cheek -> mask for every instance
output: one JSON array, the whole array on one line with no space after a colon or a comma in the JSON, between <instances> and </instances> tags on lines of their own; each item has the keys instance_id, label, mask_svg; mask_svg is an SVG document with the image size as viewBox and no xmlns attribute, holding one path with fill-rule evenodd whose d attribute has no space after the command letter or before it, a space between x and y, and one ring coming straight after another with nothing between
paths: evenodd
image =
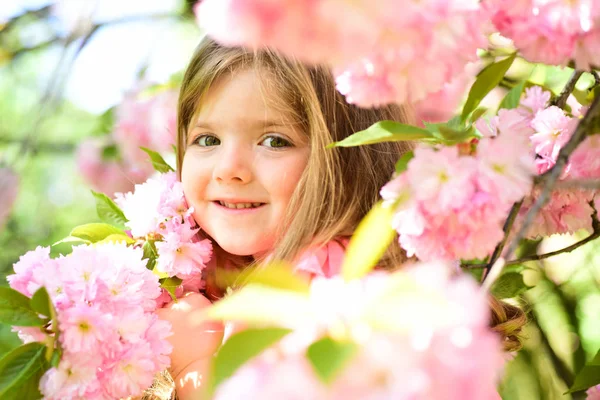
<instances>
[{"instance_id":1,"label":"cheek","mask_svg":"<svg viewBox=\"0 0 600 400\"><path fill-rule=\"evenodd\" d=\"M268 183L269 191L273 200L277 201L279 207L286 209L290 200L307 165L308 154L301 153L293 157L278 165L267 169L265 174L264 181Z\"/></svg>"},{"instance_id":2,"label":"cheek","mask_svg":"<svg viewBox=\"0 0 600 400\"><path fill-rule=\"evenodd\" d=\"M206 187L210 179L211 174L206 162L201 162L188 152L184 157L182 165L181 178L182 184L186 199L189 205L193 207L197 210L200 202L204 195Z\"/></svg>"}]
</instances>

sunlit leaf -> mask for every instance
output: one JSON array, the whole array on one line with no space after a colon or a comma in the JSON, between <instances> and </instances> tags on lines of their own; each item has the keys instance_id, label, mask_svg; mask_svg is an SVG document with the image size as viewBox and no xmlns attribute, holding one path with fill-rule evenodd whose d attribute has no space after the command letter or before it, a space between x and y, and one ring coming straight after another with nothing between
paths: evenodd
<instances>
[{"instance_id":1,"label":"sunlit leaf","mask_svg":"<svg viewBox=\"0 0 600 400\"><path fill-rule=\"evenodd\" d=\"M98 242L99 243L114 243L123 242L129 245L135 243L135 240L129 236L123 233L118 233L120 234L111 234L107 236L103 239Z\"/></svg>"},{"instance_id":2,"label":"sunlit leaf","mask_svg":"<svg viewBox=\"0 0 600 400\"><path fill-rule=\"evenodd\" d=\"M33 295L30 300L31 308L38 313L48 317L53 317L53 313L52 311L53 305L47 291L44 287L40 287Z\"/></svg>"},{"instance_id":3,"label":"sunlit leaf","mask_svg":"<svg viewBox=\"0 0 600 400\"><path fill-rule=\"evenodd\" d=\"M228 287L233 286L238 283L241 284L257 284L279 289L295 291L302 293L308 293L310 288L310 283L308 278L295 273L291 265L283 263L271 263L253 268L247 268L241 271L236 271L221 269L217 269L217 284L221 287Z\"/></svg>"},{"instance_id":4,"label":"sunlit leaf","mask_svg":"<svg viewBox=\"0 0 600 400\"><path fill-rule=\"evenodd\" d=\"M261 329L249 329L236 333L229 338L220 349L213 361L213 370L211 386L214 389L226 379L232 376L243 364L280 340L292 330L279 328L263 328Z\"/></svg>"},{"instance_id":5,"label":"sunlit leaf","mask_svg":"<svg viewBox=\"0 0 600 400\"><path fill-rule=\"evenodd\" d=\"M75 227L71 232L69 236L79 238L92 243L95 243L105 239L109 236L114 235L127 236L122 230L111 225L104 223L92 223Z\"/></svg>"},{"instance_id":6,"label":"sunlit leaf","mask_svg":"<svg viewBox=\"0 0 600 400\"><path fill-rule=\"evenodd\" d=\"M500 61L492 63L483 69L470 89L469 94L461 115L462 121L466 120L473 110L475 110L488 93L499 84L515 60L516 53L513 53L512 55Z\"/></svg>"},{"instance_id":7,"label":"sunlit leaf","mask_svg":"<svg viewBox=\"0 0 600 400\"><path fill-rule=\"evenodd\" d=\"M403 141L410 141L422 139L432 139L431 133L425 129L393 121L379 121L365 130L357 132L341 141L333 143L327 146L328 148L335 147L347 147L371 144L384 142Z\"/></svg>"},{"instance_id":8,"label":"sunlit leaf","mask_svg":"<svg viewBox=\"0 0 600 400\"><path fill-rule=\"evenodd\" d=\"M344 260L342 268L342 274L345 280L357 279L362 277L373 269L379 260L385 252L396 235L391 223L392 217L392 211L391 207L383 207L381 203L377 203L373 208L362 220L355 231L350 241Z\"/></svg>"},{"instance_id":9,"label":"sunlit leaf","mask_svg":"<svg viewBox=\"0 0 600 400\"><path fill-rule=\"evenodd\" d=\"M140 149L147 153L151 160L153 166L156 171L161 173L165 173L175 171L170 165L169 166L160 154L154 151L144 147L140 147Z\"/></svg>"},{"instance_id":10,"label":"sunlit leaf","mask_svg":"<svg viewBox=\"0 0 600 400\"><path fill-rule=\"evenodd\" d=\"M92 191L94 198L95 196L97 213L100 219L106 223L110 224L123 230L127 229L125 224L128 222L122 211L114 202L114 201L104 194Z\"/></svg>"},{"instance_id":11,"label":"sunlit leaf","mask_svg":"<svg viewBox=\"0 0 600 400\"><path fill-rule=\"evenodd\" d=\"M0 287L0 322L14 326L41 326L45 323L38 315L34 309L32 309L29 298L14 289L6 287Z\"/></svg>"},{"instance_id":12,"label":"sunlit leaf","mask_svg":"<svg viewBox=\"0 0 600 400\"><path fill-rule=\"evenodd\" d=\"M160 287L164 289L170 294L172 299L175 301L176 299L175 290L181 285L182 281L182 279L175 277L166 277L168 278L160 279Z\"/></svg>"},{"instance_id":13,"label":"sunlit leaf","mask_svg":"<svg viewBox=\"0 0 600 400\"><path fill-rule=\"evenodd\" d=\"M332 382L357 353L358 347L355 343L349 342L339 342L327 337L311 344L307 350L306 354L317 375L324 383L328 384Z\"/></svg>"},{"instance_id":14,"label":"sunlit leaf","mask_svg":"<svg viewBox=\"0 0 600 400\"><path fill-rule=\"evenodd\" d=\"M308 296L299 292L279 289L261 285L250 284L213 304L206 312L206 317L210 319L236 321L281 326L300 326L310 323L315 317Z\"/></svg>"}]
</instances>

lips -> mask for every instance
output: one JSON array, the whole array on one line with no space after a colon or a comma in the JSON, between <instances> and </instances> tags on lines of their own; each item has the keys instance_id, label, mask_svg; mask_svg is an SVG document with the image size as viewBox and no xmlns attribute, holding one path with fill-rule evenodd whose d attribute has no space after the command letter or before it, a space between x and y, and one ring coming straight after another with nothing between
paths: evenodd
<instances>
[{"instance_id":1,"label":"lips","mask_svg":"<svg viewBox=\"0 0 600 400\"><path fill-rule=\"evenodd\" d=\"M222 206L229 209L248 209L257 208L265 204L266 203L254 202L229 202L220 200L215 202Z\"/></svg>"}]
</instances>

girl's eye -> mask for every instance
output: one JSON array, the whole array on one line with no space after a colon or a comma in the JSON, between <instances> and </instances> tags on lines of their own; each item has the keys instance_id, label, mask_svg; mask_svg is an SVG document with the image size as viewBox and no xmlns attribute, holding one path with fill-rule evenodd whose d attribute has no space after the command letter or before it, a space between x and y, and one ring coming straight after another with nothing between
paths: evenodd
<instances>
[{"instance_id":1,"label":"girl's eye","mask_svg":"<svg viewBox=\"0 0 600 400\"><path fill-rule=\"evenodd\" d=\"M269 136L264 139L261 143L263 145L268 147L277 148L289 147L293 145L287 140L281 137L277 136Z\"/></svg>"},{"instance_id":2,"label":"girl's eye","mask_svg":"<svg viewBox=\"0 0 600 400\"><path fill-rule=\"evenodd\" d=\"M195 140L196 144L197 144L202 147L208 147L220 145L220 141L217 137L210 135L202 135Z\"/></svg>"}]
</instances>

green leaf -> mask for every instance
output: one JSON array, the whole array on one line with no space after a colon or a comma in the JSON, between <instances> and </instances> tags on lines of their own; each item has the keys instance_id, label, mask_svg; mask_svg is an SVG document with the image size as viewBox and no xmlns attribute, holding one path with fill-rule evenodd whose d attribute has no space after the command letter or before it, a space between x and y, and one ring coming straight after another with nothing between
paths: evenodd
<instances>
[{"instance_id":1,"label":"green leaf","mask_svg":"<svg viewBox=\"0 0 600 400\"><path fill-rule=\"evenodd\" d=\"M567 393L570 393L585 390L589 388L600 384L600 349L593 359L588 362L577 374L573 384Z\"/></svg>"},{"instance_id":2,"label":"green leaf","mask_svg":"<svg viewBox=\"0 0 600 400\"><path fill-rule=\"evenodd\" d=\"M33 295L30 301L31 308L38 313L48 317L52 319L54 316L53 309L53 305L51 301L48 293L45 287L40 287Z\"/></svg>"},{"instance_id":3,"label":"green leaf","mask_svg":"<svg viewBox=\"0 0 600 400\"><path fill-rule=\"evenodd\" d=\"M478 107L472 112L468 119L470 121L469 122L473 123L475 122L483 116L488 110L487 108L483 107Z\"/></svg>"},{"instance_id":4,"label":"green leaf","mask_svg":"<svg viewBox=\"0 0 600 400\"><path fill-rule=\"evenodd\" d=\"M128 245L134 244L136 242L134 239L122 232L122 233L115 234L111 234L107 236L103 239L97 242L98 243L113 243L124 242Z\"/></svg>"},{"instance_id":5,"label":"green leaf","mask_svg":"<svg viewBox=\"0 0 600 400\"><path fill-rule=\"evenodd\" d=\"M319 377L324 383L329 384L333 381L357 352L358 347L355 343L349 342L341 342L335 341L328 337L322 339L311 344L307 350L307 357Z\"/></svg>"},{"instance_id":6,"label":"green leaf","mask_svg":"<svg viewBox=\"0 0 600 400\"><path fill-rule=\"evenodd\" d=\"M143 259L148 259L146 267L150 270L154 270L154 265L155 267L157 256L158 258L157 250L155 246L154 241L150 240L149 240L144 243L143 248Z\"/></svg>"},{"instance_id":7,"label":"green leaf","mask_svg":"<svg viewBox=\"0 0 600 400\"><path fill-rule=\"evenodd\" d=\"M92 193L96 200L96 205L97 213L100 219L106 223L110 224L119 228L126 231L126 224L128 221L124 215L122 211L114 202L114 201L104 194L92 191Z\"/></svg>"},{"instance_id":8,"label":"green leaf","mask_svg":"<svg viewBox=\"0 0 600 400\"><path fill-rule=\"evenodd\" d=\"M302 293L309 293L310 289L310 283L309 279L294 272L293 267L285 263L276 262L252 268L246 268L241 271L218 269L216 273L217 285L220 287L228 287L237 284L246 285L251 283L285 290L296 291Z\"/></svg>"},{"instance_id":9,"label":"green leaf","mask_svg":"<svg viewBox=\"0 0 600 400\"><path fill-rule=\"evenodd\" d=\"M28 297L13 289L5 287L0 287L0 322L14 326L41 326L45 323L32 308Z\"/></svg>"},{"instance_id":10,"label":"green leaf","mask_svg":"<svg viewBox=\"0 0 600 400\"><path fill-rule=\"evenodd\" d=\"M262 285L250 284L227 296L215 303L205 311L205 318L226 321L237 321L252 324L260 324L296 327L311 323L315 319L314 311L307 294L295 291L278 289Z\"/></svg>"},{"instance_id":11,"label":"green leaf","mask_svg":"<svg viewBox=\"0 0 600 400\"><path fill-rule=\"evenodd\" d=\"M175 277L169 277L160 280L161 288L165 289L171 296L174 301L176 301L175 290L181 285L182 281L182 279Z\"/></svg>"},{"instance_id":12,"label":"green leaf","mask_svg":"<svg viewBox=\"0 0 600 400\"><path fill-rule=\"evenodd\" d=\"M396 233L392 227L392 208L383 206L381 202L376 204L373 208L363 219L359 224L352 237L348 246L342 267L342 274L345 280L348 280L360 278L372 270L381 257L385 252L394 238Z\"/></svg>"},{"instance_id":13,"label":"green leaf","mask_svg":"<svg viewBox=\"0 0 600 400\"><path fill-rule=\"evenodd\" d=\"M140 147L140 149L147 153L150 157L153 166L156 171L161 173L165 173L174 171L174 169L166 163L166 162L160 154L156 152L144 147Z\"/></svg>"},{"instance_id":14,"label":"green leaf","mask_svg":"<svg viewBox=\"0 0 600 400\"><path fill-rule=\"evenodd\" d=\"M52 246L56 246L63 243L71 243L84 244L88 244L92 243L88 240L85 240L81 238L70 236L69 236L65 238L52 244Z\"/></svg>"},{"instance_id":15,"label":"green leaf","mask_svg":"<svg viewBox=\"0 0 600 400\"><path fill-rule=\"evenodd\" d=\"M515 60L516 53L513 53L512 55L500 61L492 63L483 69L470 89L469 94L461 115L462 120L465 121L474 109L475 110L488 93L499 84Z\"/></svg>"},{"instance_id":16,"label":"green leaf","mask_svg":"<svg viewBox=\"0 0 600 400\"><path fill-rule=\"evenodd\" d=\"M493 285L492 284L491 292L496 298L501 299L512 298L517 296L529 289L524 283L522 274L515 272L509 272L507 273L503 273Z\"/></svg>"},{"instance_id":17,"label":"green leaf","mask_svg":"<svg viewBox=\"0 0 600 400\"><path fill-rule=\"evenodd\" d=\"M226 379L233 375L244 363L256 356L291 332L291 330L282 328L264 328L260 329L249 329L236 333L229 338L220 349L213 361L213 371L211 385L213 390Z\"/></svg>"},{"instance_id":18,"label":"green leaf","mask_svg":"<svg viewBox=\"0 0 600 400\"><path fill-rule=\"evenodd\" d=\"M526 86L526 81L521 81L508 92L499 105L498 109L512 109L517 108L520 102L521 96Z\"/></svg>"},{"instance_id":19,"label":"green leaf","mask_svg":"<svg viewBox=\"0 0 600 400\"><path fill-rule=\"evenodd\" d=\"M79 238L92 243L95 243L103 240L109 236L114 235L119 235L126 236L125 232L120 229L108 224L104 223L92 223L75 227L71 232L69 236Z\"/></svg>"},{"instance_id":20,"label":"green leaf","mask_svg":"<svg viewBox=\"0 0 600 400\"><path fill-rule=\"evenodd\" d=\"M408 165L408 163L414 158L414 154L413 150L408 152L404 153L400 158L395 165L395 172L399 174L403 172L407 169Z\"/></svg>"},{"instance_id":21,"label":"green leaf","mask_svg":"<svg viewBox=\"0 0 600 400\"><path fill-rule=\"evenodd\" d=\"M48 365L44 360L45 345L35 342L18 347L7 354L0 360L0 398L5 398L10 394L14 396L14 391L18 388L23 385L32 377L48 369Z\"/></svg>"},{"instance_id":22,"label":"green leaf","mask_svg":"<svg viewBox=\"0 0 600 400\"><path fill-rule=\"evenodd\" d=\"M330 144L326 148L339 147L348 147L386 142L401 141L410 141L422 139L433 139L431 133L425 129L393 121L379 121L365 130L357 132L341 141Z\"/></svg>"}]
</instances>

